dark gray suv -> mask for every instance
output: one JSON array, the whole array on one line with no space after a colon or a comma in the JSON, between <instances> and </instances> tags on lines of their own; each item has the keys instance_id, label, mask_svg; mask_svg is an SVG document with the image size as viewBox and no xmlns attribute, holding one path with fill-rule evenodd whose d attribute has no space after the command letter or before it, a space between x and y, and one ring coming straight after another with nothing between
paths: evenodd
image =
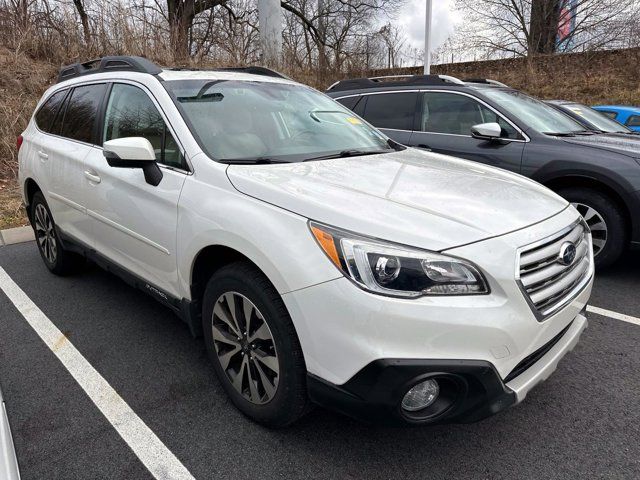
<instances>
[{"instance_id":1,"label":"dark gray suv","mask_svg":"<svg viewBox=\"0 0 640 480\"><path fill-rule=\"evenodd\" d=\"M346 80L334 83L326 93L349 108L398 142L410 146L476 161L520 173L546 185L575 205L591 227L597 266L603 267L615 262L630 244L640 245L640 142L634 138L627 140L591 131L551 106L495 81L489 80L462 81L453 77L432 75L427 76L383 77Z\"/></svg>"}]
</instances>

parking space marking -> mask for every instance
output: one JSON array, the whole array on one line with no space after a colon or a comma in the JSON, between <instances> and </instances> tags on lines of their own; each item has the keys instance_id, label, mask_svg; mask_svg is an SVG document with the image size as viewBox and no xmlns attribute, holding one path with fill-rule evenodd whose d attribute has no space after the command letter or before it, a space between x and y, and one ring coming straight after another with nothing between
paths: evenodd
<instances>
[{"instance_id":1,"label":"parking space marking","mask_svg":"<svg viewBox=\"0 0 640 480\"><path fill-rule=\"evenodd\" d=\"M2 267L0 267L0 288L6 295L29 324L61 362L126 443L154 477L159 480L195 480L188 470L137 415L122 398L82 355L65 336L31 300L10 277Z\"/></svg>"},{"instance_id":2,"label":"parking space marking","mask_svg":"<svg viewBox=\"0 0 640 480\"><path fill-rule=\"evenodd\" d=\"M640 318L635 317L623 314L613 311L593 306L588 306L586 311L593 313L629 323L640 326Z\"/></svg>"}]
</instances>

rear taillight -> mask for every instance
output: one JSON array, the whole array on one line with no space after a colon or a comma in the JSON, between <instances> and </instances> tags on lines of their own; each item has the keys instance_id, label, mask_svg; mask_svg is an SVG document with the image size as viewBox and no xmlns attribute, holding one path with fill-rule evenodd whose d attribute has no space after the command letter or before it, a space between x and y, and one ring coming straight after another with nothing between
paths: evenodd
<instances>
[{"instance_id":1,"label":"rear taillight","mask_svg":"<svg viewBox=\"0 0 640 480\"><path fill-rule=\"evenodd\" d=\"M17 137L16 146L17 151L18 153L23 142L23 136L21 135Z\"/></svg>"}]
</instances>

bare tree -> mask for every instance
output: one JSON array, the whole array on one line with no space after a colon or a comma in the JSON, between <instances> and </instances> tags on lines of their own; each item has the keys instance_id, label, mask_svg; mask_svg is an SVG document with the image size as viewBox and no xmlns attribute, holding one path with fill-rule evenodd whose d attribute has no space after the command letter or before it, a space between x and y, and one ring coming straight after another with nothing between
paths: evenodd
<instances>
[{"instance_id":1,"label":"bare tree","mask_svg":"<svg viewBox=\"0 0 640 480\"><path fill-rule=\"evenodd\" d=\"M638 18L638 0L576 0L570 4L562 0L457 0L457 6L463 12L466 23L463 27L472 47L480 50L487 57L521 56L554 53L558 48L557 36L559 26L575 18L575 25L563 42L567 49L595 49L613 45L621 36L620 24Z\"/></svg>"}]
</instances>

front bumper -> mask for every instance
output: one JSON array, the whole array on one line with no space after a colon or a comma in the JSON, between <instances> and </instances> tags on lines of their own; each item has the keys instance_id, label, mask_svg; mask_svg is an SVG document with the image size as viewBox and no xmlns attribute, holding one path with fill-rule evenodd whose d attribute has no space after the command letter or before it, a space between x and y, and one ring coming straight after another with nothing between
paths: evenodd
<instances>
[{"instance_id":1,"label":"front bumper","mask_svg":"<svg viewBox=\"0 0 640 480\"><path fill-rule=\"evenodd\" d=\"M464 423L475 422L495 414L523 400L531 389L544 380L554 371L565 354L574 348L587 325L587 320L583 311L565 329L522 362L514 370L515 377L505 383L491 362L480 360L437 360L391 359L377 360L369 364L343 385L334 385L312 374L308 375L308 386L311 399L318 404L361 420L385 424L415 424ZM441 387L442 403L431 415L429 411L422 415L409 414L401 409L402 398L409 389L417 383L429 378L437 379Z\"/></svg>"}]
</instances>

